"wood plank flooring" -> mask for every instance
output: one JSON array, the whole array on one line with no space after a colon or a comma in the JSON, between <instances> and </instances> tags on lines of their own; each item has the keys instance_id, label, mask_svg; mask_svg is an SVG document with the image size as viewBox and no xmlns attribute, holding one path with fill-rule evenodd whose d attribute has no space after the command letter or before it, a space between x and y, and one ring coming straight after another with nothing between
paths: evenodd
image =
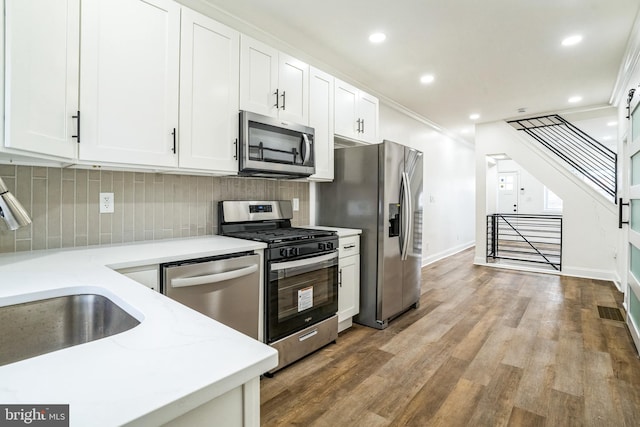
<instances>
[{"instance_id":1,"label":"wood plank flooring","mask_svg":"<svg viewBox=\"0 0 640 427\"><path fill-rule=\"evenodd\" d=\"M341 333L337 341L261 382L261 425L266 426L527 426L640 426L640 362L624 322L600 319L597 306L621 307L622 295L608 282L473 266L473 248L424 268L420 308L406 313L381 331L357 325Z\"/></svg>"}]
</instances>

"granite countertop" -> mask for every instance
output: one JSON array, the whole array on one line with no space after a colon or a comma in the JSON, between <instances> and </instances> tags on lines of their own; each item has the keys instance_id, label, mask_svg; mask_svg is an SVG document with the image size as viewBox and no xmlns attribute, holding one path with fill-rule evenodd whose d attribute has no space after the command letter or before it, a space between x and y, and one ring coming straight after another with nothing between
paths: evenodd
<instances>
[{"instance_id":1,"label":"granite countertop","mask_svg":"<svg viewBox=\"0 0 640 427\"><path fill-rule=\"evenodd\" d=\"M0 403L5 404L70 404L70 425L157 425L168 421L210 400L227 392L277 366L278 358L276 350L184 306L116 272L112 268L122 268L229 253L263 249L265 244L219 236L169 240L85 249L46 251L0 255L0 306L76 293L92 293L104 295L123 308L141 322L138 326L110 337L56 351L0 367Z\"/></svg>"}]
</instances>

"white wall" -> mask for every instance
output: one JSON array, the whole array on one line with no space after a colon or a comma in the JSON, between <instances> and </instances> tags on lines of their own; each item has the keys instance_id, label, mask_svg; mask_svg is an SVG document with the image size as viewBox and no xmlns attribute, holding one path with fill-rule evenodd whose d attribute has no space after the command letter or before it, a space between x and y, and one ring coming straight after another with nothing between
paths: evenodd
<instances>
[{"instance_id":1,"label":"white wall","mask_svg":"<svg viewBox=\"0 0 640 427\"><path fill-rule=\"evenodd\" d=\"M504 153L525 168L563 200L563 274L617 281L616 267L617 245L617 207L569 172L551 157L503 121L476 125L476 163L477 167L476 188L477 194L486 194L487 189L486 170L486 155ZM476 214L476 263L485 264L486 229L485 225L487 209L486 197L477 197Z\"/></svg>"},{"instance_id":2,"label":"white wall","mask_svg":"<svg viewBox=\"0 0 640 427\"><path fill-rule=\"evenodd\" d=\"M424 153L423 197L424 210L423 233L423 266L473 245L475 240L475 176L474 149L471 145L455 141L436 131L431 127L381 102L380 109L380 122L379 139L394 141L418 149Z\"/></svg>"}]
</instances>

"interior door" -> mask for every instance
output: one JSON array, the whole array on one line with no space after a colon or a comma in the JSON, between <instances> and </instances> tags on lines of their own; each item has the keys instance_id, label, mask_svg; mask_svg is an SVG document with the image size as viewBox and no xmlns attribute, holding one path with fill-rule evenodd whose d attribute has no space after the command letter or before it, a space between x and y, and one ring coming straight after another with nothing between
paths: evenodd
<instances>
[{"instance_id":1,"label":"interior door","mask_svg":"<svg viewBox=\"0 0 640 427\"><path fill-rule=\"evenodd\" d=\"M497 209L498 213L509 214L518 214L518 173L515 172L498 173L498 186L497 191L498 195L497 200Z\"/></svg>"},{"instance_id":2,"label":"interior door","mask_svg":"<svg viewBox=\"0 0 640 427\"><path fill-rule=\"evenodd\" d=\"M627 236L628 248L628 259L627 286L625 292L625 305L628 314L627 322L637 348L640 348L640 338L639 334L640 320L640 108L638 108L640 96L636 96L630 105L631 121L627 138L627 152L624 157L626 176L628 183L629 207L629 224Z\"/></svg>"}]
</instances>

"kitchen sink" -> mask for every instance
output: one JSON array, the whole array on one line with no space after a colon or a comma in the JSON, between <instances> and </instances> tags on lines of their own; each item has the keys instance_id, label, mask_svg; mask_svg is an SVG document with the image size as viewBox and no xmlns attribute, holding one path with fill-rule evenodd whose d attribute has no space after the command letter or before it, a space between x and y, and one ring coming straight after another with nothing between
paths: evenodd
<instances>
[{"instance_id":1,"label":"kitchen sink","mask_svg":"<svg viewBox=\"0 0 640 427\"><path fill-rule=\"evenodd\" d=\"M108 298L97 294L75 294L0 307L0 366L81 344L118 334L137 326L140 322Z\"/></svg>"}]
</instances>

